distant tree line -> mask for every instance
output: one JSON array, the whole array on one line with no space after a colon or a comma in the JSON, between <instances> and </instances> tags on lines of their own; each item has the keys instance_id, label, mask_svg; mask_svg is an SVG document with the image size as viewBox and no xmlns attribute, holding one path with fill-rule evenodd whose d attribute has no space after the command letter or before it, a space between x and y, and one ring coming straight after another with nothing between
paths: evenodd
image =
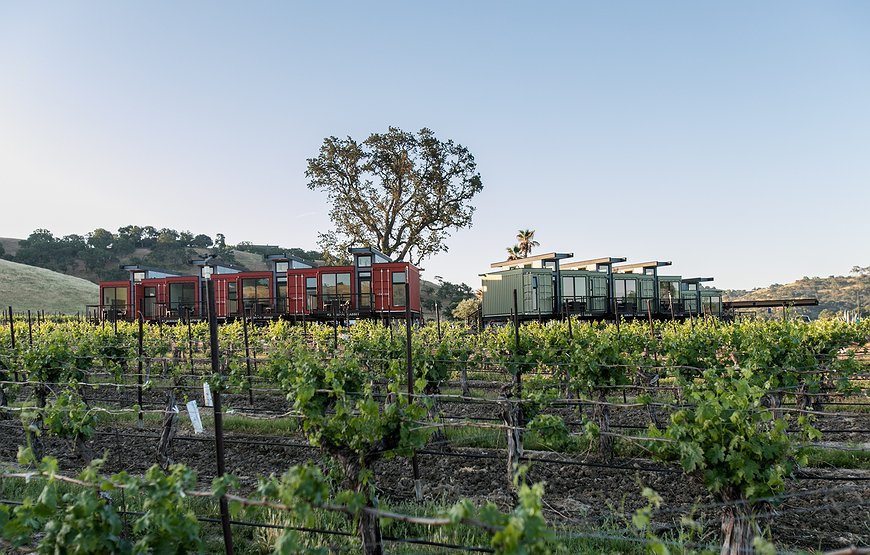
<instances>
[{"instance_id":1,"label":"distant tree line","mask_svg":"<svg viewBox=\"0 0 870 555\"><path fill-rule=\"evenodd\" d=\"M274 245L256 245L246 240L235 245L235 250L247 252L255 254L264 255L278 253L282 253L294 256L310 262L314 262L323 259L323 254L319 251L306 250L299 248L285 248Z\"/></svg>"},{"instance_id":2,"label":"distant tree line","mask_svg":"<svg viewBox=\"0 0 870 555\"><path fill-rule=\"evenodd\" d=\"M189 260L198 254L193 249L208 249L221 254L221 260L227 263L234 263L232 253L226 244L223 234L217 234L215 241L208 235L166 228L158 229L152 226L130 226L120 227L116 233L98 227L84 236L75 234L57 237L48 229L37 229L26 239L19 241L18 250L14 256L0 252L7 259L21 263L45 268L95 281L115 279L123 279L127 275L118 268L123 263L157 267L168 270L189 270Z\"/></svg>"}]
</instances>

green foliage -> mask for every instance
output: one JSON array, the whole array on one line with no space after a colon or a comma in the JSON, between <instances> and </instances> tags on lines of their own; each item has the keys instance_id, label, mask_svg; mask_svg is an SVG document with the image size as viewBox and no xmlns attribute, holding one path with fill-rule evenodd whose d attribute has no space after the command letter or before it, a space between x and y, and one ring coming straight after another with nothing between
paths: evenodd
<instances>
[{"instance_id":1,"label":"green foliage","mask_svg":"<svg viewBox=\"0 0 870 555\"><path fill-rule=\"evenodd\" d=\"M273 352L270 357L270 365L280 385L286 392L295 409L302 417L302 428L310 442L355 464L360 472L355 476L348 476L355 482L365 483L369 465L378 458L398 455L407 456L423 446L430 433L418 424L426 418L427 406L423 398L416 396L410 398L399 391L402 380L402 367L398 360L391 360L385 368L386 398L382 403L372 383L355 358L342 353L331 359L325 359L315 351L297 344L293 350ZM421 394L424 384L418 381L414 392Z\"/></svg>"},{"instance_id":2,"label":"green foliage","mask_svg":"<svg viewBox=\"0 0 870 555\"><path fill-rule=\"evenodd\" d=\"M799 454L792 437L786 433L788 422L784 419L774 419L771 411L761 403L766 391L747 378L749 371L725 370L707 370L699 383L686 389L686 399L693 407L679 410L672 414L670 424L663 433L651 425L647 433L654 439L647 444L654 456L662 460L679 462L685 472L700 479L710 491L727 500L744 499L751 500L780 492L795 466L796 458ZM808 436L815 437L817 433L805 419L802 423Z\"/></svg>"},{"instance_id":3,"label":"green foliage","mask_svg":"<svg viewBox=\"0 0 870 555\"><path fill-rule=\"evenodd\" d=\"M93 437L98 419L96 412L88 408L75 387L69 386L64 389L56 398L43 409L43 417L46 434L62 438L87 440Z\"/></svg>"},{"instance_id":4,"label":"green foliage","mask_svg":"<svg viewBox=\"0 0 870 555\"><path fill-rule=\"evenodd\" d=\"M491 546L499 555L543 555L556 552L558 548L553 531L547 527L542 511L543 484L527 485L521 478L528 469L521 468L516 483L518 503L511 513L506 514L499 511L496 505L490 502L480 509L476 509L467 501L461 501L452 507L447 515L455 525L472 519L491 527Z\"/></svg>"},{"instance_id":5,"label":"green foliage","mask_svg":"<svg viewBox=\"0 0 870 555\"><path fill-rule=\"evenodd\" d=\"M80 554L122 554L131 552L129 543L121 539L122 523L120 517L107 502L106 498L100 496L98 491L90 487L76 493L64 493L59 506L65 507L60 515L55 516L47 522L44 528L45 536L40 543L38 552L46 555L59 553Z\"/></svg>"},{"instance_id":6,"label":"green foliage","mask_svg":"<svg viewBox=\"0 0 870 555\"><path fill-rule=\"evenodd\" d=\"M325 191L331 207L330 217L336 230L321 235L320 243L324 251L342 257L350 245L371 245L397 260L409 259L414 263L447 249L444 243L450 229L460 229L470 225L474 208L469 204L472 198L483 189L473 156L466 148L451 141L439 141L431 130L425 128L414 134L392 127L385 133L374 133L361 143L349 138L328 137L324 140L317 157L308 159L307 175L309 189Z\"/></svg>"},{"instance_id":7,"label":"green foliage","mask_svg":"<svg viewBox=\"0 0 870 555\"><path fill-rule=\"evenodd\" d=\"M199 532L199 523L194 512L178 501L186 497L185 491L192 490L196 483L196 476L194 471L182 465L172 465L165 475L156 464L148 470L142 478L130 477L122 474L115 477L125 485L129 496L141 499L144 513L133 523L133 532L138 536L133 545L133 553L185 553L202 551L204 547Z\"/></svg>"}]
</instances>

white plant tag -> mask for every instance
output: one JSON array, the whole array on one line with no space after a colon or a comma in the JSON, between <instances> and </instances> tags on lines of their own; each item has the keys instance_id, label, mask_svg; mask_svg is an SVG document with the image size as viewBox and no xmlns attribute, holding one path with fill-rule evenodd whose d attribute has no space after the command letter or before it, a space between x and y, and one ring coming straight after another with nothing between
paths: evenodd
<instances>
[{"instance_id":1,"label":"white plant tag","mask_svg":"<svg viewBox=\"0 0 870 555\"><path fill-rule=\"evenodd\" d=\"M203 382L204 406L205 407L209 407L213 406L213 402L209 384L207 382Z\"/></svg>"},{"instance_id":2,"label":"white plant tag","mask_svg":"<svg viewBox=\"0 0 870 555\"><path fill-rule=\"evenodd\" d=\"M190 400L186 405L188 414L191 420L192 426L193 424L195 434L202 433L204 430L201 419L199 411L197 405L196 400Z\"/></svg>"}]
</instances>

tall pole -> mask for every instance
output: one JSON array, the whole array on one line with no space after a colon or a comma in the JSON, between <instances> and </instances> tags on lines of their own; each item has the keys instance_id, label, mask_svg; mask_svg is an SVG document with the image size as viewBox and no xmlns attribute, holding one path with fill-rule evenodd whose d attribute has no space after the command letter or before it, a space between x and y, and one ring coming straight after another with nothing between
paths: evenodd
<instances>
[{"instance_id":1,"label":"tall pole","mask_svg":"<svg viewBox=\"0 0 870 555\"><path fill-rule=\"evenodd\" d=\"M513 289L513 310L514 320L515 346L515 353L519 356L520 346L519 319L518 310L518 299L517 290ZM518 362L515 374L516 391L515 393L518 398L521 397L522 380L521 382L522 369Z\"/></svg>"},{"instance_id":2,"label":"tall pole","mask_svg":"<svg viewBox=\"0 0 870 555\"><path fill-rule=\"evenodd\" d=\"M139 406L138 419L138 427L144 427L144 415L142 407L143 401L143 356L144 352L143 345L143 316L140 311L138 314L138 376L137 401Z\"/></svg>"},{"instance_id":3,"label":"tall pole","mask_svg":"<svg viewBox=\"0 0 870 555\"><path fill-rule=\"evenodd\" d=\"M187 321L188 341L188 352L190 372L192 376L194 373L193 348L192 333L191 312L190 307L185 307L185 313Z\"/></svg>"},{"instance_id":4,"label":"tall pole","mask_svg":"<svg viewBox=\"0 0 870 555\"><path fill-rule=\"evenodd\" d=\"M13 313L13 307L9 305L8 310L10 332L10 336L11 348L14 353L15 350L15 333ZM18 368L16 363L14 373L14 378L16 382L19 381Z\"/></svg>"},{"instance_id":5,"label":"tall pole","mask_svg":"<svg viewBox=\"0 0 870 555\"><path fill-rule=\"evenodd\" d=\"M243 311L242 318L243 316L243 333L245 349L245 353L247 376L249 391L249 404L253 406L253 397L251 377L251 363L249 342L246 313Z\"/></svg>"},{"instance_id":6,"label":"tall pole","mask_svg":"<svg viewBox=\"0 0 870 555\"><path fill-rule=\"evenodd\" d=\"M206 283L210 345L211 365L213 374L222 374L219 358L218 330L215 307L214 283L210 280ZM215 438L217 454L217 476L222 477L225 473L225 457L222 415L221 392L219 387L212 393L215 430ZM230 555L234 553L231 527L227 500L225 496L220 496L219 503L222 527L226 554Z\"/></svg>"},{"instance_id":7,"label":"tall pole","mask_svg":"<svg viewBox=\"0 0 870 555\"><path fill-rule=\"evenodd\" d=\"M409 274L406 268L405 277L405 311L406 345L406 364L408 400L409 404L413 402L415 381L414 376L412 354L412 337L410 293ZM412 466L415 489L415 496L418 501L422 501L422 487L417 457L415 452L412 457Z\"/></svg>"},{"instance_id":8,"label":"tall pole","mask_svg":"<svg viewBox=\"0 0 870 555\"><path fill-rule=\"evenodd\" d=\"M28 333L29 345L32 349L33 345L32 324L31 311L29 310L27 311Z\"/></svg>"}]
</instances>

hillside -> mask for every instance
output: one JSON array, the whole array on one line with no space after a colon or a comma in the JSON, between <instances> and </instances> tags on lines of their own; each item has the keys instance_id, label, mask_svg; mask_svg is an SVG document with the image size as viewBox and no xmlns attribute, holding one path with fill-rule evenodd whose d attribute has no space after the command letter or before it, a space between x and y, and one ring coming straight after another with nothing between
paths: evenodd
<instances>
[{"instance_id":1,"label":"hillside","mask_svg":"<svg viewBox=\"0 0 870 555\"><path fill-rule=\"evenodd\" d=\"M43 310L48 313L74 314L85 311L85 306L99 303L99 286L86 280L45 269L0 259L0 308L5 309L11 305L16 312L31 310Z\"/></svg>"},{"instance_id":2,"label":"hillside","mask_svg":"<svg viewBox=\"0 0 870 555\"><path fill-rule=\"evenodd\" d=\"M256 246L244 243L237 246L209 247L212 239L203 235L204 240L199 243L172 239L164 241L150 240L119 240L119 236L110 234L103 242L93 240L94 232L87 237L75 236L56 238L48 232L38 230L26 240L0 237L0 258L47 269L88 280L97 283L101 281L126 278L126 272L118 268L122 265L136 264L183 275L193 273L196 269L188 261L217 253L219 262L245 270L262 271L270 268L261 254ZM276 246L258 248L270 252L287 252L303 258L312 259L320 254L299 249L284 249Z\"/></svg>"},{"instance_id":3,"label":"hillside","mask_svg":"<svg viewBox=\"0 0 870 555\"><path fill-rule=\"evenodd\" d=\"M832 316L847 310L854 311L860 302L862 315L870 314L870 281L870 275L816 277L803 279L787 284L774 284L768 287L751 290L725 290L723 300L752 300L794 298L819 298L819 306L795 309L795 313L807 315L812 318Z\"/></svg>"}]
</instances>

